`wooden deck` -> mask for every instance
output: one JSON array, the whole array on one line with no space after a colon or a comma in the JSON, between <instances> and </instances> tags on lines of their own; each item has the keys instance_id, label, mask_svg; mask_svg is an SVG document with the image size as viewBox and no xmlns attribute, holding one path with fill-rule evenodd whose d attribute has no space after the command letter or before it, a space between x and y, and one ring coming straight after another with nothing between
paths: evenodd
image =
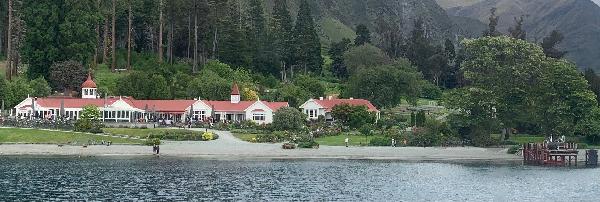
<instances>
[{"instance_id":1,"label":"wooden deck","mask_svg":"<svg viewBox=\"0 0 600 202\"><path fill-rule=\"evenodd\" d=\"M525 164L536 165L566 166L577 165L578 159L578 155L577 144L573 143L553 143L549 144L541 143L530 143L523 145L523 159Z\"/></svg>"}]
</instances>

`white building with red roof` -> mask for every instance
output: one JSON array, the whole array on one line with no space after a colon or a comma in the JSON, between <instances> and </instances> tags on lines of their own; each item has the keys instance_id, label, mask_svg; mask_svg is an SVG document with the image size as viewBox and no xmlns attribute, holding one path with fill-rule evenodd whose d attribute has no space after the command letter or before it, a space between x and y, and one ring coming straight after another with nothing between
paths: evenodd
<instances>
[{"instance_id":1,"label":"white building with red roof","mask_svg":"<svg viewBox=\"0 0 600 202\"><path fill-rule=\"evenodd\" d=\"M337 105L346 104L353 106L366 106L369 111L375 113L378 120L380 117L380 112L370 101L363 99L356 99L352 98L348 99L336 99L329 97L325 99L321 97L318 99L311 99L306 102L300 106L302 110L307 116L309 120L316 120L320 116L324 116L326 120L333 120L331 112L333 108Z\"/></svg>"},{"instance_id":2,"label":"white building with red roof","mask_svg":"<svg viewBox=\"0 0 600 202\"><path fill-rule=\"evenodd\" d=\"M101 119L106 122L132 122L156 120L169 120L177 122L182 122L186 120L201 121L228 121L235 122L239 121L250 120L260 124L267 124L273 122L273 114L281 108L289 106L287 102L247 101L241 101L240 92L238 86L234 83L232 87L231 98L229 101L212 101L196 99L194 100L137 100L133 98L120 96L100 98L97 91L97 86L89 74L87 79L82 85L82 89L81 98L65 97L54 97L36 98L28 97L11 110L11 116L15 116L23 118L32 118L36 117L50 119L54 119L57 117L62 117L73 120L78 119L84 106L92 105L98 107L101 112Z\"/></svg>"}]
</instances>

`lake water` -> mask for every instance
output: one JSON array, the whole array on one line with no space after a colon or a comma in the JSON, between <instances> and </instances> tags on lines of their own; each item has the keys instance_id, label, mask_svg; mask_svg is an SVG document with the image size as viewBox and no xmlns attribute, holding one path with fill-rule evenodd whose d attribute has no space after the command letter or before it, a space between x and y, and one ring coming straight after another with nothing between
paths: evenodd
<instances>
[{"instance_id":1,"label":"lake water","mask_svg":"<svg viewBox=\"0 0 600 202\"><path fill-rule=\"evenodd\" d=\"M541 168L516 165L475 165L431 163L411 163L392 161L346 160L210 160L187 158L81 158L53 157L6 157L0 157L0 201L45 200L109 200L124 201L137 200L170 201L218 200L273 201L305 200L314 201L524 201L597 201L600 196L600 169Z\"/></svg>"}]
</instances>

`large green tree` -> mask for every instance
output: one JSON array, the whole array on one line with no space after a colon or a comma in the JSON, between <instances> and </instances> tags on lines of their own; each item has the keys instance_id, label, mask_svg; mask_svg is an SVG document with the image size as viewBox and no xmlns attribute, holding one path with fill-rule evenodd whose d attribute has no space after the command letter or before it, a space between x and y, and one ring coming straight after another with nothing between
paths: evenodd
<instances>
[{"instance_id":1,"label":"large green tree","mask_svg":"<svg viewBox=\"0 0 600 202\"><path fill-rule=\"evenodd\" d=\"M318 36L310 5L307 0L302 0L300 5L296 22L294 30L296 64L303 68L305 72L309 71L318 73L321 71L321 67L323 60L321 53L321 47L320 40Z\"/></svg>"},{"instance_id":2,"label":"large green tree","mask_svg":"<svg viewBox=\"0 0 600 202\"><path fill-rule=\"evenodd\" d=\"M393 64L377 66L369 68L362 69L350 77L346 88L343 94L346 97L350 97L361 98L369 100L376 106L380 108L393 107L400 103L402 98L415 102L420 94L424 81L421 74L406 60L399 60Z\"/></svg>"},{"instance_id":3,"label":"large green tree","mask_svg":"<svg viewBox=\"0 0 600 202\"><path fill-rule=\"evenodd\" d=\"M272 36L273 42L273 48L276 53L277 58L281 63L281 72L285 75L289 66L293 64L294 42L293 33L293 22L289 12L286 0L275 0L273 3L273 12L271 21L270 26L270 31Z\"/></svg>"},{"instance_id":4,"label":"large green tree","mask_svg":"<svg viewBox=\"0 0 600 202\"><path fill-rule=\"evenodd\" d=\"M25 39L21 51L26 63L29 64L28 76L31 80L41 76L45 78L49 78L49 67L56 62L68 60L74 60L86 64L89 62L94 52L97 40L95 25L100 19L99 11L95 0L69 0L47 1L25 0L24 5L23 17L26 25Z\"/></svg>"},{"instance_id":5,"label":"large green tree","mask_svg":"<svg viewBox=\"0 0 600 202\"><path fill-rule=\"evenodd\" d=\"M464 41L466 58L462 66L468 85L458 90L451 92L446 98L446 105L450 108L460 110L465 119L478 120L482 123L495 123L509 133L504 137L508 138L511 130L519 123L534 123L540 126L545 135L570 135L578 122L586 117L587 112L596 104L593 93L589 90L585 80L572 64L546 57L541 47L535 44L508 37L487 37L478 39ZM489 134L495 127L486 127L482 134Z\"/></svg>"}]
</instances>

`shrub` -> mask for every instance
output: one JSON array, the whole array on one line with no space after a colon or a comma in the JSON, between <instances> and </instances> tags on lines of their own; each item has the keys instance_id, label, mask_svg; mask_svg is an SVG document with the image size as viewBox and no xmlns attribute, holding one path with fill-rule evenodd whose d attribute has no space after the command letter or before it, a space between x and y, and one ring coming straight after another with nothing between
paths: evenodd
<instances>
[{"instance_id":1,"label":"shrub","mask_svg":"<svg viewBox=\"0 0 600 202\"><path fill-rule=\"evenodd\" d=\"M472 142L473 146L482 147L486 147L498 145L498 143L501 141L498 139L493 138L489 135L478 135L474 137L473 136Z\"/></svg>"},{"instance_id":2,"label":"shrub","mask_svg":"<svg viewBox=\"0 0 600 202\"><path fill-rule=\"evenodd\" d=\"M521 145L514 145L510 147L507 152L509 154L516 154L521 149Z\"/></svg>"},{"instance_id":3,"label":"shrub","mask_svg":"<svg viewBox=\"0 0 600 202\"><path fill-rule=\"evenodd\" d=\"M419 128L414 130L410 140L410 143L412 146L427 147L439 145L441 141L441 136L432 132L427 129L423 128Z\"/></svg>"},{"instance_id":4,"label":"shrub","mask_svg":"<svg viewBox=\"0 0 600 202\"><path fill-rule=\"evenodd\" d=\"M370 146L391 146L391 138L387 137L375 137L371 139L369 143Z\"/></svg>"},{"instance_id":5,"label":"shrub","mask_svg":"<svg viewBox=\"0 0 600 202\"><path fill-rule=\"evenodd\" d=\"M206 132L202 134L202 140L204 141L208 141L213 140L213 133L211 132Z\"/></svg>"},{"instance_id":6,"label":"shrub","mask_svg":"<svg viewBox=\"0 0 600 202\"><path fill-rule=\"evenodd\" d=\"M161 144L161 140L157 138L153 138L151 139L147 139L144 143L144 145L148 146L159 145Z\"/></svg>"},{"instance_id":7,"label":"shrub","mask_svg":"<svg viewBox=\"0 0 600 202\"><path fill-rule=\"evenodd\" d=\"M294 108L288 107L284 107L275 112L273 119L273 127L278 130L300 130L306 121L306 115L298 110Z\"/></svg>"}]
</instances>

